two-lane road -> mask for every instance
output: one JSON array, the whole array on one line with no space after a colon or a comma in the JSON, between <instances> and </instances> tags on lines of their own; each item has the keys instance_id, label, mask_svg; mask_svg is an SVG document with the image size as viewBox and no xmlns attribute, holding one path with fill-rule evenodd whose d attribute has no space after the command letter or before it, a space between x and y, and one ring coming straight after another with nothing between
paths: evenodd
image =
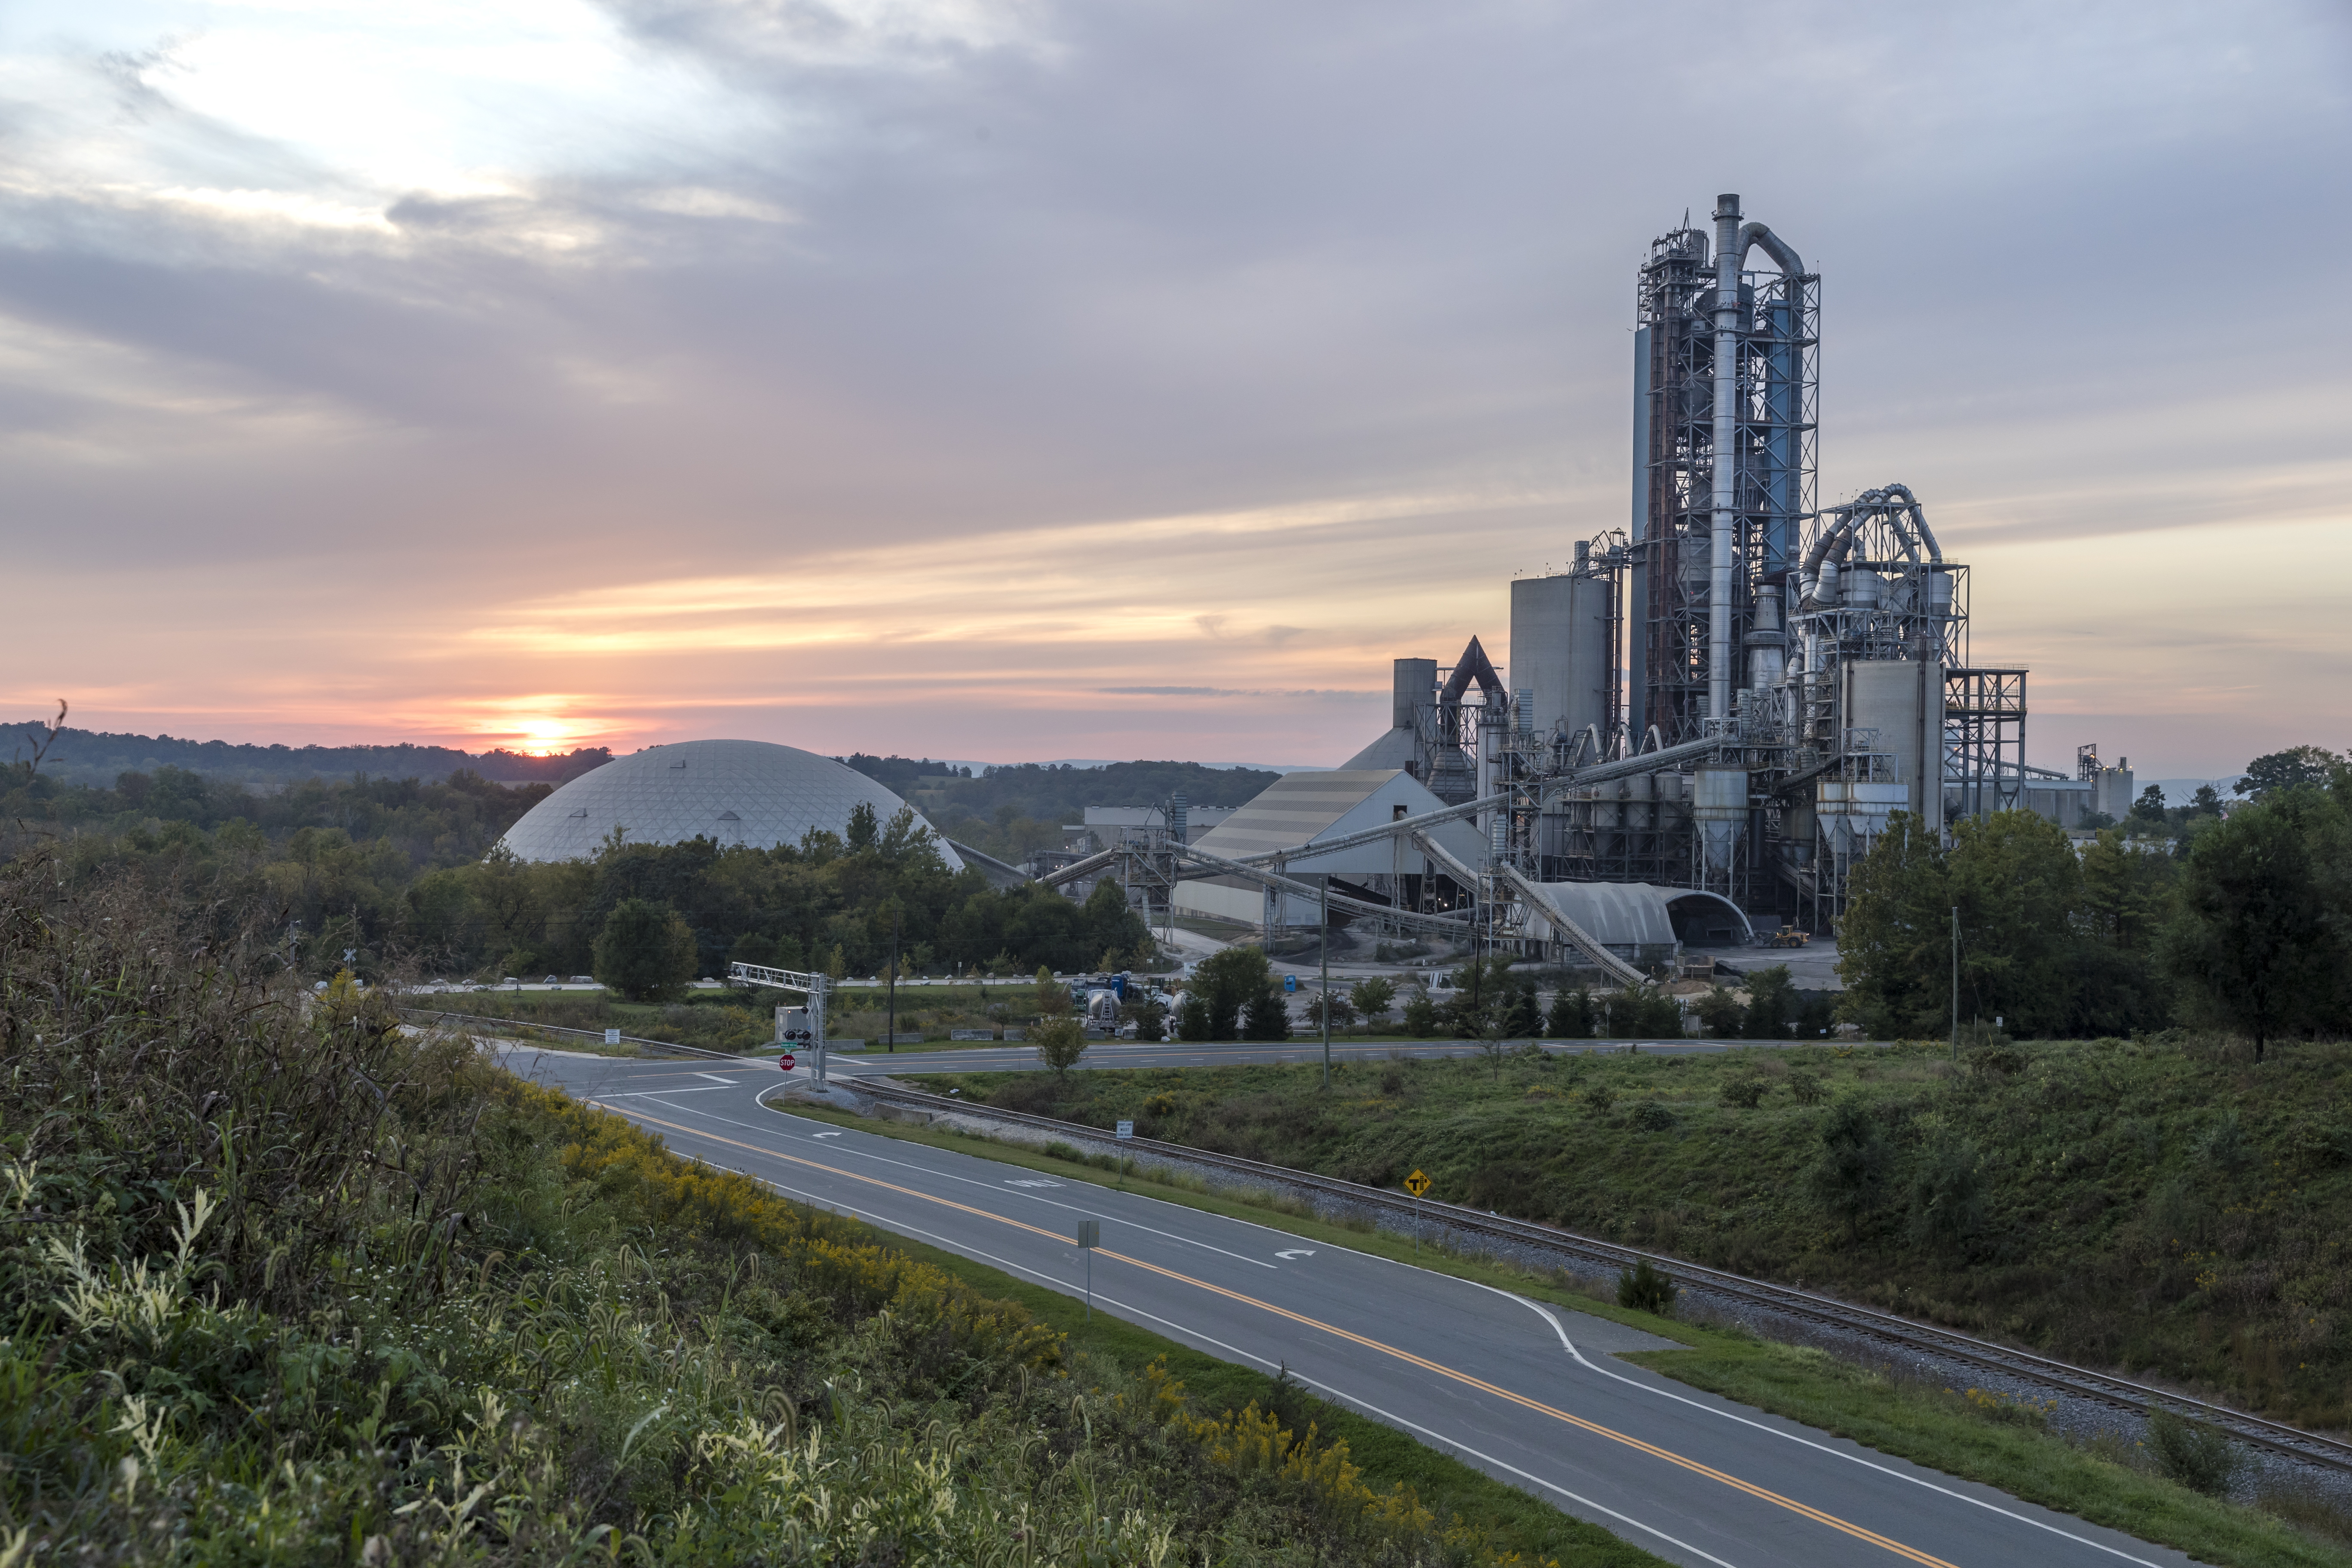
<instances>
[{"instance_id":1,"label":"two-lane road","mask_svg":"<svg viewBox=\"0 0 2352 1568\"><path fill-rule=\"evenodd\" d=\"M661 1132L673 1151L751 1175L786 1193L1078 1296L1087 1261L1069 1239L1081 1218L1102 1225L1091 1274L1096 1307L1225 1359L1270 1370L1286 1364L1302 1382L1678 1563L1747 1568L1822 1568L1900 1563L1967 1568L2015 1564L2186 1564L2189 1559L1684 1387L1618 1361L1612 1352L1664 1344L1633 1330L1335 1245L1118 1191L781 1113L762 1102L784 1083L772 1070L590 1058L521 1048L509 1052L510 1067Z\"/></svg>"}]
</instances>

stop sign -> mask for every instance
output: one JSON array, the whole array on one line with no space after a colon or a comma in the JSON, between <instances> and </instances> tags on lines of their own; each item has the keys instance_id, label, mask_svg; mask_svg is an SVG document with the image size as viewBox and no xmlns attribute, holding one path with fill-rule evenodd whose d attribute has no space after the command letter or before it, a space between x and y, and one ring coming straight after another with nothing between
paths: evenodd
<instances>
[{"instance_id":1,"label":"stop sign","mask_svg":"<svg viewBox=\"0 0 2352 1568\"><path fill-rule=\"evenodd\" d=\"M784 1071L791 1071L795 1064L795 1058L792 1053L784 1053L779 1058L780 1068Z\"/></svg>"}]
</instances>

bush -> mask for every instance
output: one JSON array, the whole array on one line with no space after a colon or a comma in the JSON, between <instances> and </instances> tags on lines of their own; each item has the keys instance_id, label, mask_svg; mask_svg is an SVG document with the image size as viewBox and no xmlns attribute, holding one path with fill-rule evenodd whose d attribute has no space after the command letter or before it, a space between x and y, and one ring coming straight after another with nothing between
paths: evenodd
<instances>
[{"instance_id":1,"label":"bush","mask_svg":"<svg viewBox=\"0 0 2352 1568\"><path fill-rule=\"evenodd\" d=\"M1429 1038L1437 1033L1440 1012L1437 1005L1426 994L1409 1000L1403 1010L1403 1022L1406 1033L1416 1038Z\"/></svg>"},{"instance_id":2,"label":"bush","mask_svg":"<svg viewBox=\"0 0 2352 1568\"><path fill-rule=\"evenodd\" d=\"M1785 1080L1796 1103L1805 1108L1821 1104L1827 1097L1827 1089L1820 1075L1812 1069L1801 1068L1790 1071Z\"/></svg>"},{"instance_id":3,"label":"bush","mask_svg":"<svg viewBox=\"0 0 2352 1568\"><path fill-rule=\"evenodd\" d=\"M1638 1130L1654 1132L1670 1131L1678 1124L1673 1111L1660 1100L1654 1099L1644 1099L1635 1108L1631 1116L1632 1124Z\"/></svg>"},{"instance_id":4,"label":"bush","mask_svg":"<svg viewBox=\"0 0 2352 1568\"><path fill-rule=\"evenodd\" d=\"M2242 1464L2241 1455L2226 1435L2210 1424L2188 1419L2162 1407L2152 1413L2146 1426L2146 1447L2161 1473L2182 1485L2210 1496L2224 1496Z\"/></svg>"},{"instance_id":5,"label":"bush","mask_svg":"<svg viewBox=\"0 0 2352 1568\"><path fill-rule=\"evenodd\" d=\"M1879 1203L1890 1163L1890 1152L1869 1105L1858 1097L1849 1096L1835 1102L1822 1127L1821 1152L1811 1173L1811 1190L1823 1205L1846 1221L1850 1235L1858 1229L1861 1218Z\"/></svg>"},{"instance_id":6,"label":"bush","mask_svg":"<svg viewBox=\"0 0 2352 1568\"><path fill-rule=\"evenodd\" d=\"M1752 1071L1733 1074L1725 1078L1720 1091L1720 1102L1729 1107L1752 1110L1759 1105L1769 1090L1769 1083L1762 1076Z\"/></svg>"},{"instance_id":7,"label":"bush","mask_svg":"<svg viewBox=\"0 0 2352 1568\"><path fill-rule=\"evenodd\" d=\"M1678 1291L1669 1275L1654 1267L1647 1258L1642 1258L1632 1270L1621 1271L1618 1281L1617 1299L1619 1306L1661 1316L1670 1316Z\"/></svg>"},{"instance_id":8,"label":"bush","mask_svg":"<svg viewBox=\"0 0 2352 1568\"><path fill-rule=\"evenodd\" d=\"M1982 1155L1974 1144L1964 1140L1946 1138L1926 1149L1912 1179L1912 1205L1909 1228L1913 1240L1920 1245L1950 1248L1963 1247L1981 1228L1986 1201L1986 1184L1982 1172Z\"/></svg>"}]
</instances>

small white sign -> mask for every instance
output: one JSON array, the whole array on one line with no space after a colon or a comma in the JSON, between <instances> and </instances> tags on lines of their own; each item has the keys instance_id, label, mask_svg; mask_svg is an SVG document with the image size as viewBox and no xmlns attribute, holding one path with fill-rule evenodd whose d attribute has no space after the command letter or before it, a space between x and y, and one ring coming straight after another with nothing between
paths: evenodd
<instances>
[{"instance_id":1,"label":"small white sign","mask_svg":"<svg viewBox=\"0 0 2352 1568\"><path fill-rule=\"evenodd\" d=\"M1116 1123L1116 1137L1120 1140L1129 1140L1134 1136L1134 1124L1132 1121L1122 1120Z\"/></svg>"},{"instance_id":2,"label":"small white sign","mask_svg":"<svg viewBox=\"0 0 2352 1568\"><path fill-rule=\"evenodd\" d=\"M610 1027L604 1030L604 1043L608 1045L618 1045L621 1041L621 1030L616 1027Z\"/></svg>"}]
</instances>

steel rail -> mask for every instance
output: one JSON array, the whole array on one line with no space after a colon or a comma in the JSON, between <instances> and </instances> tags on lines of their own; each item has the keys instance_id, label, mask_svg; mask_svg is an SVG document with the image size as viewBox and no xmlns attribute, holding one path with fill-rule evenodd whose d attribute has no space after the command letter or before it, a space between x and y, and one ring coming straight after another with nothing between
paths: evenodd
<instances>
[{"instance_id":1,"label":"steel rail","mask_svg":"<svg viewBox=\"0 0 2352 1568\"><path fill-rule=\"evenodd\" d=\"M2145 1415L2162 1408L2204 1419L2250 1445L2352 1472L2352 1444L2234 1409L1802 1289L1753 1279L1549 1226L1423 1198L1420 1214L1456 1227L1622 1269L1644 1258L1690 1285L1790 1316L1810 1320L1906 1349L1966 1362L2116 1408ZM876 1099L942 1114L972 1116L1033 1127L1071 1137L1317 1191L1409 1220L1416 1202L1403 1194L1290 1168L1141 1137L1119 1140L1099 1128L948 1098L893 1082L861 1078L854 1089Z\"/></svg>"}]
</instances>

